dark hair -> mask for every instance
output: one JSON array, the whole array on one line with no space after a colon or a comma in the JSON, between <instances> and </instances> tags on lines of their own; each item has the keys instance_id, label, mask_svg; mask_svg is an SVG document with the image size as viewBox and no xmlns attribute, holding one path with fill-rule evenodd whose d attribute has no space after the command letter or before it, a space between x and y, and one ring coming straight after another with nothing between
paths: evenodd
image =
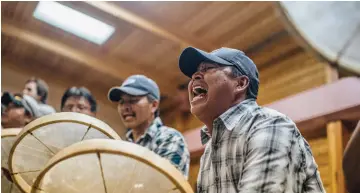
<instances>
[{"instance_id":1,"label":"dark hair","mask_svg":"<svg viewBox=\"0 0 360 193\"><path fill-rule=\"evenodd\" d=\"M155 118L160 116L160 109L158 106L158 108L154 113ZM150 103L156 100L157 99L155 99L149 95L147 95L147 98Z\"/></svg>"},{"instance_id":2,"label":"dark hair","mask_svg":"<svg viewBox=\"0 0 360 193\"><path fill-rule=\"evenodd\" d=\"M233 66L231 66L231 76L235 78L241 76L245 75L241 73L239 69ZM251 82L249 82L249 86L248 86L246 95L246 99L253 98L253 96L252 98L249 91L251 84L250 86ZM256 100L256 97L255 98Z\"/></svg>"},{"instance_id":3,"label":"dark hair","mask_svg":"<svg viewBox=\"0 0 360 193\"><path fill-rule=\"evenodd\" d=\"M48 96L48 88L49 90L48 86L45 81L39 78L33 77L30 78L30 79L26 81L26 84L32 82L36 83L37 95L40 96L40 101L45 104Z\"/></svg>"},{"instance_id":4,"label":"dark hair","mask_svg":"<svg viewBox=\"0 0 360 193\"><path fill-rule=\"evenodd\" d=\"M89 102L91 106L91 110L92 112L96 112L97 110L97 105L96 100L95 98L87 88L83 87L77 88L79 87L72 87L68 89L67 89L62 97L61 102L61 109L62 109L66 101L69 97L74 97L72 96L79 97L84 97Z\"/></svg>"}]
</instances>

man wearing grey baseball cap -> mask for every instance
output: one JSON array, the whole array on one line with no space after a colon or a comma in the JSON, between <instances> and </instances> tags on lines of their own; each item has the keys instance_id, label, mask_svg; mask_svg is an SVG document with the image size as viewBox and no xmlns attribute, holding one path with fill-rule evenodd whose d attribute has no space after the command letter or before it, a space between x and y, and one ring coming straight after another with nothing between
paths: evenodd
<instances>
[{"instance_id":1,"label":"man wearing grey baseball cap","mask_svg":"<svg viewBox=\"0 0 360 193\"><path fill-rule=\"evenodd\" d=\"M308 144L301 135L294 122L284 115L274 110L258 106L256 102L259 85L258 70L252 60L239 50L228 48L220 48L209 53L189 46L181 54L179 60L179 67L182 72L191 79L188 88L191 112L206 125L201 129L201 142L206 145L205 151L201 159L197 187L198 192L219 193L246 192L269 193L292 192L296 193L305 192L325 192L318 169Z\"/></svg>"},{"instance_id":2,"label":"man wearing grey baseball cap","mask_svg":"<svg viewBox=\"0 0 360 193\"><path fill-rule=\"evenodd\" d=\"M157 84L154 81L143 75L134 75L127 78L120 87L114 87L109 90L108 97L110 101L118 103L118 111L121 119L125 126L129 129L125 136L127 140L147 148L159 155L167 159L183 173L186 178L188 177L190 159L190 155L184 138L180 132L163 124L159 116L160 91Z\"/></svg>"}]
</instances>

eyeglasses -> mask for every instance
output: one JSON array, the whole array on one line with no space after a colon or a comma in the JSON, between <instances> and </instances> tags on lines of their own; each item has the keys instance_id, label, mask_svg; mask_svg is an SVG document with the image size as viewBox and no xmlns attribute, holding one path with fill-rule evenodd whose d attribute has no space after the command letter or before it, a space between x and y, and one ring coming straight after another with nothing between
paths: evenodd
<instances>
[{"instance_id":1,"label":"eyeglasses","mask_svg":"<svg viewBox=\"0 0 360 193\"><path fill-rule=\"evenodd\" d=\"M210 63L213 65L209 66L203 66L198 69L199 72L203 72L203 73L209 70L219 68L221 68L230 67L226 65L221 65L214 63ZM233 66L229 66L235 68L243 75L245 75L245 72L237 65L231 65Z\"/></svg>"}]
</instances>

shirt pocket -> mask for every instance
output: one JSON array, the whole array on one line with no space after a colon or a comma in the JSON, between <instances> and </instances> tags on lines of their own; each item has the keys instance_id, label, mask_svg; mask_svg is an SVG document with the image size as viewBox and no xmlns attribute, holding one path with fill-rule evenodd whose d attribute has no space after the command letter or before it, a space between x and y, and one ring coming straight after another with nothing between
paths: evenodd
<instances>
[{"instance_id":1,"label":"shirt pocket","mask_svg":"<svg viewBox=\"0 0 360 193\"><path fill-rule=\"evenodd\" d=\"M238 191L238 187L240 179L241 179L242 171L243 164L239 163L235 163L227 166L227 175L231 182L231 183L236 191Z\"/></svg>"}]
</instances>

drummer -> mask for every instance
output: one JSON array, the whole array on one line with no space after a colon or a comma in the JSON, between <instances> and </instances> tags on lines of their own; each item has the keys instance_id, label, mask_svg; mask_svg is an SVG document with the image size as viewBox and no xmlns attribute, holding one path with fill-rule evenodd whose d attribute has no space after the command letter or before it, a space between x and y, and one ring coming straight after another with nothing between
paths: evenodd
<instances>
[{"instance_id":1,"label":"drummer","mask_svg":"<svg viewBox=\"0 0 360 193\"><path fill-rule=\"evenodd\" d=\"M221 193L240 192L259 192L263 193L288 192L299 192L318 193L325 192L318 169L308 144L304 139L293 121L286 116L274 110L262 107L256 103L259 85L259 77L256 65L242 51L229 48L220 48L209 53L189 46L181 53L179 60L179 66L182 72L191 79L188 88L190 98L191 112L206 125L201 131L201 142L206 146L205 151L201 158L197 187L198 192L217 192Z\"/></svg>"},{"instance_id":2,"label":"drummer","mask_svg":"<svg viewBox=\"0 0 360 193\"><path fill-rule=\"evenodd\" d=\"M122 85L118 87L114 87L109 90L108 97L110 101L118 103L118 111L121 119L125 126L129 129L126 135L126 139L129 141L145 147L151 150L162 157L167 159L181 171L186 178L188 175L190 159L188 150L184 138L180 132L163 124L159 116L159 110L160 92L158 86L154 81L143 75L133 75L124 81Z\"/></svg>"},{"instance_id":3,"label":"drummer","mask_svg":"<svg viewBox=\"0 0 360 193\"><path fill-rule=\"evenodd\" d=\"M1 122L2 128L23 128L23 127L34 119L41 116L41 114L39 111L37 103L35 99L30 96L21 94L14 94L14 95L8 92L4 92L4 93L1 98L2 108L4 109L1 115Z\"/></svg>"},{"instance_id":4,"label":"drummer","mask_svg":"<svg viewBox=\"0 0 360 193\"><path fill-rule=\"evenodd\" d=\"M83 87L72 87L68 89L67 89L62 97L61 102L61 111L64 112L75 112L84 114L89 115L94 117L96 116L97 108L97 103L95 98L87 88Z\"/></svg>"}]
</instances>

